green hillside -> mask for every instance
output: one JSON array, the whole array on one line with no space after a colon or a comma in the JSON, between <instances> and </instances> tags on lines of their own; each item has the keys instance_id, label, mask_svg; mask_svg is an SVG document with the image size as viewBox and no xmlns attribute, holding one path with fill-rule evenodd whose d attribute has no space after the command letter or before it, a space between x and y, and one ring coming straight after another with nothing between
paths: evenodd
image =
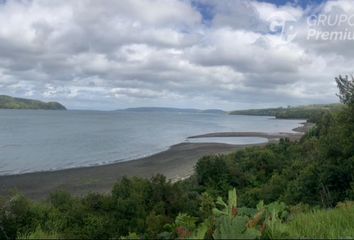
<instances>
[{"instance_id":1,"label":"green hillside","mask_svg":"<svg viewBox=\"0 0 354 240\"><path fill-rule=\"evenodd\" d=\"M284 110L287 108L278 107L280 108L273 108L255 109L237 110L229 112L229 114L234 115L243 115L260 116L274 116L279 112Z\"/></svg>"},{"instance_id":2,"label":"green hillside","mask_svg":"<svg viewBox=\"0 0 354 240\"><path fill-rule=\"evenodd\" d=\"M343 104L315 104L313 105L308 105L292 107L282 108L283 107L275 108L255 109L241 110L231 111L230 114L233 115L243 115L264 116L274 116L280 119L307 119L310 121L314 122L318 121L320 117L324 114L328 112L338 112L343 106Z\"/></svg>"},{"instance_id":3,"label":"green hillside","mask_svg":"<svg viewBox=\"0 0 354 240\"><path fill-rule=\"evenodd\" d=\"M0 109L33 109L54 110L66 110L65 106L57 102L44 102L36 100L20 98L17 98L4 95L0 95Z\"/></svg>"}]
</instances>

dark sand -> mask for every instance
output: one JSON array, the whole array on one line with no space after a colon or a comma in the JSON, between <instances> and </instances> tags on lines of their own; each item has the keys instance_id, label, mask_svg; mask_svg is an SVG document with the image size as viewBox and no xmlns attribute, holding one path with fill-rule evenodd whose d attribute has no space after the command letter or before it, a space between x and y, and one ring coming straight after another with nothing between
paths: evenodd
<instances>
[{"instance_id":1,"label":"dark sand","mask_svg":"<svg viewBox=\"0 0 354 240\"><path fill-rule=\"evenodd\" d=\"M91 192L99 192L101 193L110 192L114 183L124 176L135 176L148 178L159 173L163 174L169 179L176 181L189 177L193 172L195 164L202 156L214 154L223 154L232 152L247 147L256 145L233 145L213 143L182 143L173 146L169 149L163 152L147 157L131 161L99 166L86 167L47 172L40 172L17 175L5 176L0 176L0 196L7 195L13 191L17 191L32 199L38 200L46 198L50 192L60 189L68 191L75 195L82 195ZM224 133L215 133L198 136L194 136L191 138L202 137L266 137L270 142L274 142L282 138L288 138L291 140L299 140L304 133L280 133L270 134L250 132L246 133L230 132ZM304 123L304 126L295 130L299 131L305 131L308 129ZM255 144L260 146L265 144Z\"/></svg>"}]
</instances>

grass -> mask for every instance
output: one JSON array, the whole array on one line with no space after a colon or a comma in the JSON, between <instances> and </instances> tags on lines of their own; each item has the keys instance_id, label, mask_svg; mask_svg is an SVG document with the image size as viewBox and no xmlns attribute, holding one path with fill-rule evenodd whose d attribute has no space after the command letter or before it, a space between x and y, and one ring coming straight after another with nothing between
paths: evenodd
<instances>
[{"instance_id":1,"label":"grass","mask_svg":"<svg viewBox=\"0 0 354 240\"><path fill-rule=\"evenodd\" d=\"M58 234L54 233L50 233L44 232L40 227L38 228L37 228L35 232L34 232L29 235L23 235L18 237L18 239L25 240L39 239L43 239L47 240L52 239L60 239L60 236Z\"/></svg>"},{"instance_id":2,"label":"grass","mask_svg":"<svg viewBox=\"0 0 354 240\"><path fill-rule=\"evenodd\" d=\"M289 233L291 237L298 238L312 238L321 239L325 238L330 239L340 239L347 238L354 239L354 203L347 203L340 205L336 208L328 210L316 210L312 212L308 213L302 213L296 214L292 220L286 225L287 232Z\"/></svg>"}]
</instances>

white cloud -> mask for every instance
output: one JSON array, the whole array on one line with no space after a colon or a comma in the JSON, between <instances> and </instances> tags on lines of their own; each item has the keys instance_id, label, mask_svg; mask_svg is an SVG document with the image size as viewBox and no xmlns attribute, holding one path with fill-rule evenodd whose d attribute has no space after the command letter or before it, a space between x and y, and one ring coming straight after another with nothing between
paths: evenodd
<instances>
[{"instance_id":1,"label":"white cloud","mask_svg":"<svg viewBox=\"0 0 354 240\"><path fill-rule=\"evenodd\" d=\"M354 6L350 0L330 1L324 4L305 9L292 5L278 6L253 0L194 0L130 0L124 1L102 0L52 1L36 0L26 1L10 0L0 5L0 81L1 93L42 99L59 100L73 108L95 108L112 109L132 106L149 105L232 109L242 107L272 106L335 101L335 88L333 79L336 75L350 72L353 65L353 42L323 41L306 41L306 17L314 13L333 14L339 12L349 14L354 13ZM270 32L269 26L273 15L290 14L297 20L297 35L293 42L286 42L278 35ZM204 24L203 15L195 6L196 2L213 10L208 24Z\"/></svg>"}]
</instances>

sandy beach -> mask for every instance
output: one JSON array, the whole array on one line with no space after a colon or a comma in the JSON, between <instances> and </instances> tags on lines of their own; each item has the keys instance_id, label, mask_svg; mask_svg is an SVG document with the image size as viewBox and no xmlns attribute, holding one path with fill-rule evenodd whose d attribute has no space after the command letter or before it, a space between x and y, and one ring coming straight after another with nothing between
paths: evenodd
<instances>
[{"instance_id":1,"label":"sandy beach","mask_svg":"<svg viewBox=\"0 0 354 240\"><path fill-rule=\"evenodd\" d=\"M6 195L14 191L17 191L32 199L36 200L45 199L49 193L59 189L68 191L73 194L79 196L91 192L98 192L103 193L110 192L113 184L124 176L133 176L150 178L152 176L160 173L173 181L177 181L185 178L189 176L193 173L196 162L202 157L206 155L217 154L226 154L250 146L260 146L265 144L245 145L232 145L216 143L182 143L170 147L168 150L146 157L135 160L99 166L86 167L54 171L30 173L18 175L4 176L0 176L0 196ZM267 133L247 132L233 132L213 133L197 136L193 136L190 138L205 137L262 137L267 138L269 142L275 142L282 138L288 138L291 140L296 140L300 139L304 131L308 131L309 125L304 123L304 126L294 129L300 133L277 133L271 134Z\"/></svg>"}]
</instances>

